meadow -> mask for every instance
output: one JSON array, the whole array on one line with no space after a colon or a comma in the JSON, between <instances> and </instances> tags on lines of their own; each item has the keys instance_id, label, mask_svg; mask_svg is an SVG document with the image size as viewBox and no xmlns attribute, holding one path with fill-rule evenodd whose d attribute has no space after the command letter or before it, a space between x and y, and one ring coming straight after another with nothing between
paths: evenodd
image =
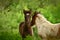
<instances>
[{"instance_id":1,"label":"meadow","mask_svg":"<svg viewBox=\"0 0 60 40\"><path fill-rule=\"evenodd\" d=\"M10 0L7 0L7 2L6 2L6 0L3 2L3 4L2 4L2 1L0 1L1 5L3 5L3 6L0 6L0 8L1 10L0 10L0 40L22 40L20 33L19 33L19 25L22 21L24 21L24 14L23 14L23 9L29 9L29 8L32 9L32 12L37 11L41 12L44 15L44 17L46 17L48 21L49 21L55 24L55 23L60 23L60 0L54 0L52 1L52 0L46 0L46 1L42 1L42 0L13 0L12 2ZM31 37L31 36L29 36L29 35L25 38L25 40L41 40L41 38L38 36L38 34L37 34L37 29L35 28L33 29L34 30L34 36ZM10 5L5 4L5 3L10 3ZM32 14L34 14L32 13ZM5 2L5 3L4 2ZM11 3L10 2L11 2Z\"/></svg>"}]
</instances>

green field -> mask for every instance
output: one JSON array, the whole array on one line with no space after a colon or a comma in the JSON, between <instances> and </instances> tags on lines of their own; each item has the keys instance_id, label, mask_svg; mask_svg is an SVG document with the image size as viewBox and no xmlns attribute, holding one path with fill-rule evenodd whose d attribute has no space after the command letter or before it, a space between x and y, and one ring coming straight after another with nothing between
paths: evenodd
<instances>
[{"instance_id":1,"label":"green field","mask_svg":"<svg viewBox=\"0 0 60 40\"><path fill-rule=\"evenodd\" d=\"M47 19L49 21L53 23L60 23L60 0L2 0L4 1L0 0L0 40L22 40L22 39L19 33L19 25L23 20L24 22L24 18L23 9L30 9L28 8L32 9L32 12L36 11L38 11L42 13ZM38 36L36 28L34 28L34 36L33 37L29 36L26 37L25 40L40 40L42 39ZM34 13L32 13L32 14L33 14Z\"/></svg>"}]
</instances>

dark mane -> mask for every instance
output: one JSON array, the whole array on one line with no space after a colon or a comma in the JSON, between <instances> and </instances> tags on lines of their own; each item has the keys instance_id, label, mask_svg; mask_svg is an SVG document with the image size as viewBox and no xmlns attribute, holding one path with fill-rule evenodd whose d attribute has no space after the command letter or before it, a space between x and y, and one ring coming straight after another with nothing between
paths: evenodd
<instances>
[{"instance_id":1,"label":"dark mane","mask_svg":"<svg viewBox=\"0 0 60 40\"><path fill-rule=\"evenodd\" d=\"M31 26L35 25L35 21L38 13L39 15L40 13L35 11L33 17L32 16Z\"/></svg>"}]
</instances>

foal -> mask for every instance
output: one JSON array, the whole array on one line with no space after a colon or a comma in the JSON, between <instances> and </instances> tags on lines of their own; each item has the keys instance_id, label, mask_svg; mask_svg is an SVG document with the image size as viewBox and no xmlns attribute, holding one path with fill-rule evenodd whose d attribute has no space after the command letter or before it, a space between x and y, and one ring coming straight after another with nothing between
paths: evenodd
<instances>
[{"instance_id":1,"label":"foal","mask_svg":"<svg viewBox=\"0 0 60 40\"><path fill-rule=\"evenodd\" d=\"M19 31L23 39L24 40L24 37L25 39L27 35L31 35L32 37L32 33L31 24L31 10L26 11L28 10L24 10L23 13L24 11L25 21L25 22L20 23L19 27Z\"/></svg>"}]
</instances>

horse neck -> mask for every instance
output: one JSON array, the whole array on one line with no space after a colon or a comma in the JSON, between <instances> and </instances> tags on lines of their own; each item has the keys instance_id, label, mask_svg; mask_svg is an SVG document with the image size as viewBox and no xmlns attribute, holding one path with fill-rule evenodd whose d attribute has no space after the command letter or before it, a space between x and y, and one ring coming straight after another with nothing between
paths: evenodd
<instances>
[{"instance_id":1,"label":"horse neck","mask_svg":"<svg viewBox=\"0 0 60 40\"><path fill-rule=\"evenodd\" d=\"M45 18L43 17L41 18L36 18L36 23L42 24L46 24L50 25L52 23L50 22Z\"/></svg>"}]
</instances>

